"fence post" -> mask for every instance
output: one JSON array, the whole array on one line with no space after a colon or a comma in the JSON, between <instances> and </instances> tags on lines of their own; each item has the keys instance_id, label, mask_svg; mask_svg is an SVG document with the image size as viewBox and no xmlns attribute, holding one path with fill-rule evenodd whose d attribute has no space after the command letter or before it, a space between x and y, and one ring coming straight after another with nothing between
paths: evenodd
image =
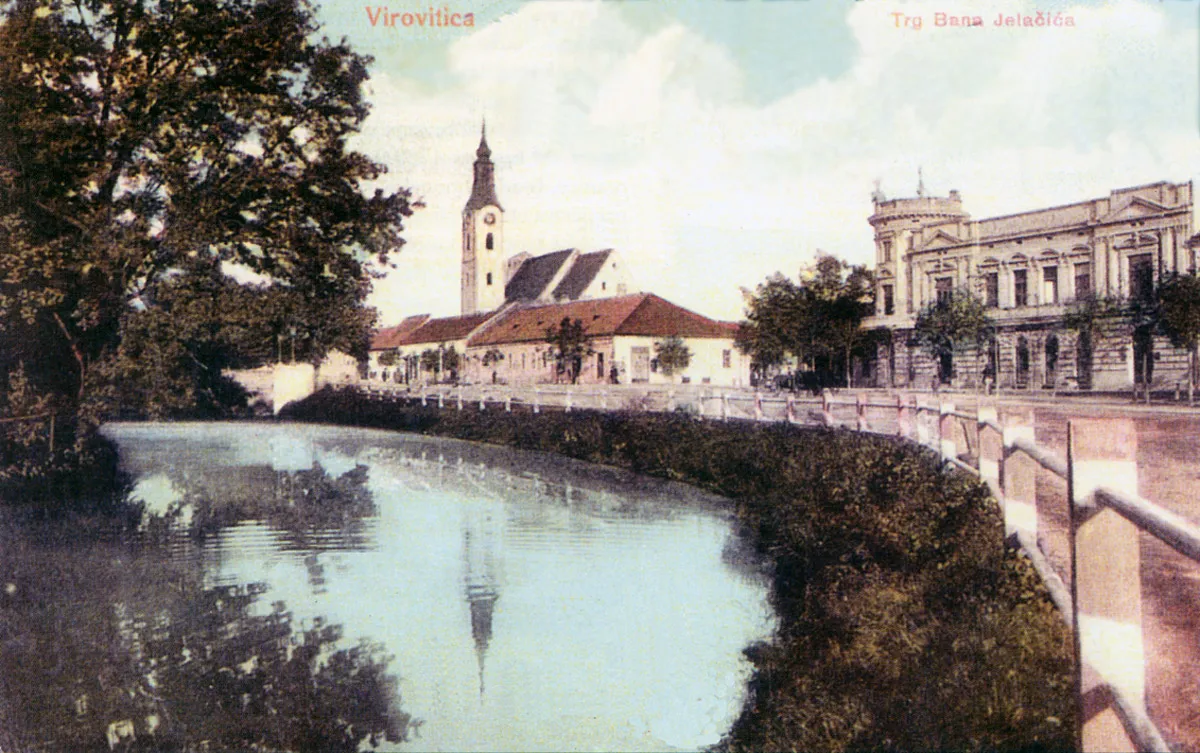
<instances>
[{"instance_id":1,"label":"fence post","mask_svg":"<svg viewBox=\"0 0 1200 753\"><path fill-rule=\"evenodd\" d=\"M821 395L821 400L822 422L825 427L834 427L834 420L832 412L832 406L830 400L828 390L822 390Z\"/></svg>"},{"instance_id":2,"label":"fence post","mask_svg":"<svg viewBox=\"0 0 1200 753\"><path fill-rule=\"evenodd\" d=\"M512 398L511 393L507 393L505 400L505 411L511 413L512 409Z\"/></svg>"},{"instance_id":3,"label":"fence post","mask_svg":"<svg viewBox=\"0 0 1200 753\"><path fill-rule=\"evenodd\" d=\"M998 423L998 415L995 406L981 406L977 410L977 422L979 442L978 466L982 480L987 484L993 495L998 501L1002 499L1000 483L1000 465L1003 452L1003 437L996 427Z\"/></svg>"},{"instance_id":4,"label":"fence post","mask_svg":"<svg viewBox=\"0 0 1200 753\"><path fill-rule=\"evenodd\" d=\"M722 421L728 420L728 400L726 392L722 392L720 395L720 417Z\"/></svg>"},{"instance_id":5,"label":"fence post","mask_svg":"<svg viewBox=\"0 0 1200 753\"><path fill-rule=\"evenodd\" d=\"M698 414L700 418L704 418L706 414L705 411L705 395L701 392L697 397Z\"/></svg>"},{"instance_id":6,"label":"fence post","mask_svg":"<svg viewBox=\"0 0 1200 753\"><path fill-rule=\"evenodd\" d=\"M869 426L866 415L866 409L867 399L865 394L861 393L856 393L856 429L860 432L865 432L869 431Z\"/></svg>"},{"instance_id":7,"label":"fence post","mask_svg":"<svg viewBox=\"0 0 1200 753\"><path fill-rule=\"evenodd\" d=\"M540 395L539 390L535 387L533 391L534 398L533 403L533 413L538 414L540 411Z\"/></svg>"},{"instance_id":8,"label":"fence post","mask_svg":"<svg viewBox=\"0 0 1200 753\"><path fill-rule=\"evenodd\" d=\"M457 395L457 409L460 413L463 408L463 399L462 390L460 386Z\"/></svg>"},{"instance_id":9,"label":"fence post","mask_svg":"<svg viewBox=\"0 0 1200 753\"><path fill-rule=\"evenodd\" d=\"M912 412L906 403L903 395L896 395L897 425L897 436L904 438L909 438L913 435L912 424Z\"/></svg>"},{"instance_id":10,"label":"fence post","mask_svg":"<svg viewBox=\"0 0 1200 753\"><path fill-rule=\"evenodd\" d=\"M422 407L426 407L427 403L427 394L423 391L422 390L421 397L421 405Z\"/></svg>"},{"instance_id":11,"label":"fence post","mask_svg":"<svg viewBox=\"0 0 1200 753\"><path fill-rule=\"evenodd\" d=\"M756 421L762 421L764 416L763 409L761 392L760 394L756 389L754 399L754 417Z\"/></svg>"},{"instance_id":12,"label":"fence post","mask_svg":"<svg viewBox=\"0 0 1200 753\"><path fill-rule=\"evenodd\" d=\"M675 393L673 389L668 389L667 396L667 405L666 403L667 412L673 412L675 409Z\"/></svg>"},{"instance_id":13,"label":"fence post","mask_svg":"<svg viewBox=\"0 0 1200 753\"><path fill-rule=\"evenodd\" d=\"M445 399L444 393L440 392L438 394L438 408L442 410L445 406Z\"/></svg>"},{"instance_id":14,"label":"fence post","mask_svg":"<svg viewBox=\"0 0 1200 753\"><path fill-rule=\"evenodd\" d=\"M930 444L930 435L928 419L927 415L928 411L920 398L913 396L913 414L916 431L916 437L918 444L928 447Z\"/></svg>"},{"instance_id":15,"label":"fence post","mask_svg":"<svg viewBox=\"0 0 1200 753\"><path fill-rule=\"evenodd\" d=\"M572 408L572 394L569 386L565 388L565 412L571 412Z\"/></svg>"},{"instance_id":16,"label":"fence post","mask_svg":"<svg viewBox=\"0 0 1200 753\"><path fill-rule=\"evenodd\" d=\"M1139 528L1116 512L1095 503L1095 490L1101 486L1136 495L1138 483L1136 457L1137 435L1132 419L1090 419L1068 421L1068 478L1071 515L1076 664L1079 675L1080 746L1083 751L1133 749L1106 689L1111 684L1141 709L1145 708L1144 646L1141 623ZM1104 666L1104 678L1095 671L1097 666Z\"/></svg>"},{"instance_id":17,"label":"fence post","mask_svg":"<svg viewBox=\"0 0 1200 753\"><path fill-rule=\"evenodd\" d=\"M601 390L600 397L601 409L604 411L608 411L607 392L603 387Z\"/></svg>"},{"instance_id":18,"label":"fence post","mask_svg":"<svg viewBox=\"0 0 1200 753\"><path fill-rule=\"evenodd\" d=\"M481 392L479 402L479 408L480 412L484 412L486 410L485 403L485 394Z\"/></svg>"},{"instance_id":19,"label":"fence post","mask_svg":"<svg viewBox=\"0 0 1200 753\"><path fill-rule=\"evenodd\" d=\"M955 404L942 402L939 406L938 430L939 444L939 450L942 460L957 459L957 452L954 434L954 416Z\"/></svg>"},{"instance_id":20,"label":"fence post","mask_svg":"<svg viewBox=\"0 0 1200 753\"><path fill-rule=\"evenodd\" d=\"M1006 412L1002 426L1002 438L1003 448L1000 472L1003 497L1003 505L1006 539L1020 530L1028 533L1030 541L1037 542L1038 525L1036 487L1037 463L1025 453L1014 448L1013 444L1016 439L1024 439L1031 442L1035 439L1033 409L1016 409Z\"/></svg>"}]
</instances>

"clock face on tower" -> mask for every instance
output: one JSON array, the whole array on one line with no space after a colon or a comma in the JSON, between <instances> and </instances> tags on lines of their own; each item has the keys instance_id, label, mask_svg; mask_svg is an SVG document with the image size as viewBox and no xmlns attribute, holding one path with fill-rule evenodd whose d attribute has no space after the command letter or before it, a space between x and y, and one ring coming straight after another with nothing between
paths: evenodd
<instances>
[{"instance_id":1,"label":"clock face on tower","mask_svg":"<svg viewBox=\"0 0 1200 753\"><path fill-rule=\"evenodd\" d=\"M491 225L495 223L496 219L496 214L489 212L484 216L483 220L486 224Z\"/></svg>"}]
</instances>

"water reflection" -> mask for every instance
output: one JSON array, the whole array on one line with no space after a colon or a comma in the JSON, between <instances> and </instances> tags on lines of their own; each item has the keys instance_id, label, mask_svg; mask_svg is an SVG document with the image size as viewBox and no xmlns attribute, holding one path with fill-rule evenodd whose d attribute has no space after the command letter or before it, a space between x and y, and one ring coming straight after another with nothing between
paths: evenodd
<instances>
[{"instance_id":1,"label":"water reflection","mask_svg":"<svg viewBox=\"0 0 1200 753\"><path fill-rule=\"evenodd\" d=\"M290 626L342 625L317 654L356 650L357 671L407 712L390 718L378 740L408 732L398 749L498 750L696 748L716 742L740 709L749 668L740 651L773 629L764 580L740 545L721 502L695 490L554 457L426 438L349 429L279 425L193 424L109 426L147 511L144 534L179 567L187 564L204 590L239 589L265 583L266 592L251 591L244 612L255 620L279 619L271 602L283 601ZM213 728L230 721L211 700L194 713L215 713ZM381 657L390 657L396 684L388 691ZM241 692L237 686L223 687L216 695ZM358 721L353 729L381 728Z\"/></svg>"},{"instance_id":2,"label":"water reflection","mask_svg":"<svg viewBox=\"0 0 1200 753\"><path fill-rule=\"evenodd\" d=\"M319 619L298 623L282 601L271 602L270 588L262 583L208 587L197 569L130 544L77 542L69 547L7 540L0 558L5 587L0 598L0 668L7 682L9 721L29 748L37 750L304 750L357 751L362 744L403 741L412 719L398 707L397 679L389 673L390 658L379 643L343 641L342 628Z\"/></svg>"}]
</instances>

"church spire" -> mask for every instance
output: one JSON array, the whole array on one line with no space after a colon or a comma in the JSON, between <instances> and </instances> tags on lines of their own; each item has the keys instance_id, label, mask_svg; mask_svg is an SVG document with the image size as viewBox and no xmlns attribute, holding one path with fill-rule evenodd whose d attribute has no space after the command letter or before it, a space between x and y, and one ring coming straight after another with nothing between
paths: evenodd
<instances>
[{"instance_id":1,"label":"church spire","mask_svg":"<svg viewBox=\"0 0 1200 753\"><path fill-rule=\"evenodd\" d=\"M491 160L491 151L486 140L486 122L484 120L481 131L481 140L476 152L477 159L474 164L474 181L471 195L465 207L465 211L477 210L490 205L502 209L496 196L494 181L494 165Z\"/></svg>"}]
</instances>

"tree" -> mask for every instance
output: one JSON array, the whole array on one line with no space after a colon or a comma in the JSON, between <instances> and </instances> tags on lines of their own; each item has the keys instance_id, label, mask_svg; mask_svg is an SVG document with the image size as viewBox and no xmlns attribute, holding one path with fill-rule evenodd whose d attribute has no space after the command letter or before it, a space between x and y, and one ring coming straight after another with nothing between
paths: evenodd
<instances>
[{"instance_id":1,"label":"tree","mask_svg":"<svg viewBox=\"0 0 1200 753\"><path fill-rule=\"evenodd\" d=\"M1189 404L1194 404L1195 386L1200 374L1200 303L1200 278L1194 273L1185 275L1175 274L1166 277L1160 284L1156 292L1158 315L1161 328L1168 336L1175 347L1186 349L1189 353L1188 386Z\"/></svg>"},{"instance_id":2,"label":"tree","mask_svg":"<svg viewBox=\"0 0 1200 753\"><path fill-rule=\"evenodd\" d=\"M420 366L423 371L433 374L435 381L441 370L441 354L437 349L431 348L427 348L420 353Z\"/></svg>"},{"instance_id":3,"label":"tree","mask_svg":"<svg viewBox=\"0 0 1200 753\"><path fill-rule=\"evenodd\" d=\"M914 340L940 362L948 358L952 358L955 351L973 344L977 346L986 342L994 327L983 301L964 287L953 292L949 298L941 301L932 301L920 311L914 324ZM975 351L975 373L979 374L978 346ZM951 374L943 373L942 378L948 380Z\"/></svg>"},{"instance_id":4,"label":"tree","mask_svg":"<svg viewBox=\"0 0 1200 753\"><path fill-rule=\"evenodd\" d=\"M551 347L551 353L555 362L555 378L565 374L569 379L571 384L575 384L582 367L582 360L593 352L592 351L581 320L576 318L573 322L569 317L564 317L557 327L551 327L546 330L546 341Z\"/></svg>"},{"instance_id":5,"label":"tree","mask_svg":"<svg viewBox=\"0 0 1200 753\"><path fill-rule=\"evenodd\" d=\"M390 367L396 364L399 358L397 351L394 349L383 351L378 358L378 362L380 366Z\"/></svg>"},{"instance_id":6,"label":"tree","mask_svg":"<svg viewBox=\"0 0 1200 753\"><path fill-rule=\"evenodd\" d=\"M743 353L750 355L752 368L761 380L773 370L782 367L790 358L800 363L810 351L812 339L805 319L806 296L798 285L777 272L759 285L753 293L743 290L745 302L745 317L735 338L735 345Z\"/></svg>"},{"instance_id":7,"label":"tree","mask_svg":"<svg viewBox=\"0 0 1200 753\"><path fill-rule=\"evenodd\" d=\"M654 350L659 366L667 377L671 377L677 372L682 372L691 364L692 353L680 336L672 335L663 340L654 343Z\"/></svg>"},{"instance_id":8,"label":"tree","mask_svg":"<svg viewBox=\"0 0 1200 753\"><path fill-rule=\"evenodd\" d=\"M1 372L24 360L42 387L81 401L90 384L88 369L115 354L130 317L156 310L194 261L233 264L263 276L275 292L259 292L289 314L284 334L314 361L339 339L364 344L370 317L347 315L369 292L371 270L401 246L402 219L413 211L408 191L363 193L360 186L382 175L384 167L346 147L369 111L361 92L370 59L319 37L314 10L305 0L208 0L182 4L169 0L0 0L0 247L0 326L8 337L37 347L4 348Z\"/></svg>"},{"instance_id":9,"label":"tree","mask_svg":"<svg viewBox=\"0 0 1200 753\"><path fill-rule=\"evenodd\" d=\"M873 275L862 265L852 265L831 255L818 253L815 263L801 271L798 284L776 272L752 294L746 293L746 316L736 341L740 350L751 355L753 364L763 371L780 366L792 357L799 366L810 362L814 368L820 369L819 361L824 361L825 371L832 371L835 363L840 361L842 380L849 386L851 359L854 351L870 343L871 335L861 328L862 320L873 311Z\"/></svg>"}]
</instances>

